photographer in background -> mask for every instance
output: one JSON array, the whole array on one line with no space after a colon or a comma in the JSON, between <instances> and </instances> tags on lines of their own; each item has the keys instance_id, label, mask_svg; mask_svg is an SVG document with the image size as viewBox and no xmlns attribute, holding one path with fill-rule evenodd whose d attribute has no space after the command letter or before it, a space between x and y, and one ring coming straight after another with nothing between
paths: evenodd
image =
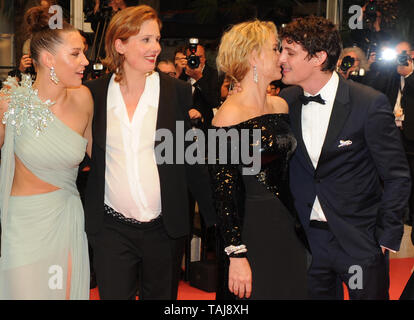
<instances>
[{"instance_id":1,"label":"photographer in background","mask_svg":"<svg viewBox=\"0 0 414 320\"><path fill-rule=\"evenodd\" d=\"M382 10L382 6L380 2L373 0L368 0L362 8L362 14L363 28L358 30L358 28L351 30L351 37L356 44L366 53L366 56L369 56L374 48L380 47L386 41L390 40L390 35L385 29L385 25Z\"/></svg>"},{"instance_id":2,"label":"photographer in background","mask_svg":"<svg viewBox=\"0 0 414 320\"><path fill-rule=\"evenodd\" d=\"M190 45L186 52L186 66L184 70L185 74L189 77L187 81L191 83L193 92L193 100L195 108L200 112L196 114L195 110L190 110L190 118L193 119L199 118L201 120L196 126L206 131L211 124L214 115L212 110L220 105L219 84L217 70L212 68L206 64L205 50L204 46L198 44L198 38L193 40L197 40L197 44Z\"/></svg>"},{"instance_id":3,"label":"photographer in background","mask_svg":"<svg viewBox=\"0 0 414 320\"><path fill-rule=\"evenodd\" d=\"M412 46L407 41L401 41L395 48L394 57L390 56L390 61L380 61L373 64L372 86L376 89L386 94L393 109L396 125L400 128L403 143L409 164L412 178L414 175L414 85L413 62L414 54L412 50ZM414 187L411 192L410 201L410 216L405 217L405 223L411 224L413 220L414 208ZM388 52L393 53L389 48ZM412 233L412 238L414 241L414 236Z\"/></svg>"},{"instance_id":4,"label":"photographer in background","mask_svg":"<svg viewBox=\"0 0 414 320\"><path fill-rule=\"evenodd\" d=\"M411 45L407 42L401 42L396 46L397 60L397 64L396 71L390 79L390 83L388 84L386 93L390 100L392 106L394 106L394 114L396 118L396 124L400 127L402 135L402 139L410 169L411 177L414 177L414 86L413 63L413 53ZM414 187L411 191L410 199L409 203L410 215L405 219L407 224L412 224L414 212Z\"/></svg>"},{"instance_id":5,"label":"photographer in background","mask_svg":"<svg viewBox=\"0 0 414 320\"><path fill-rule=\"evenodd\" d=\"M363 82L363 78L369 69L369 65L366 57L363 51L358 47L348 47L343 50L338 60L337 67L337 72L341 75L346 79L350 79L359 82Z\"/></svg>"},{"instance_id":6,"label":"photographer in background","mask_svg":"<svg viewBox=\"0 0 414 320\"><path fill-rule=\"evenodd\" d=\"M186 48L185 46L180 46L175 49L174 56L174 62L177 73L177 77L181 80L186 81L188 80L188 76L185 73L185 69L187 65Z\"/></svg>"},{"instance_id":7,"label":"photographer in background","mask_svg":"<svg viewBox=\"0 0 414 320\"><path fill-rule=\"evenodd\" d=\"M212 68L206 64L205 47L199 44L197 38L190 38L188 47L185 47L184 53L182 47L175 50L175 62L177 73L180 79L188 82L192 85L193 101L193 108L189 110L189 115L191 122L193 128L197 128L206 132L211 125L211 121L214 115L213 109L218 107L220 104L219 82L217 70ZM208 229L202 218L200 222L201 227L202 253L202 261L206 256L209 240L213 238L211 233L215 231L214 228ZM195 201L194 197L189 192L189 211L191 224L192 228L190 234L192 236L194 229ZM190 246L187 242L186 255L188 259Z\"/></svg>"}]
</instances>

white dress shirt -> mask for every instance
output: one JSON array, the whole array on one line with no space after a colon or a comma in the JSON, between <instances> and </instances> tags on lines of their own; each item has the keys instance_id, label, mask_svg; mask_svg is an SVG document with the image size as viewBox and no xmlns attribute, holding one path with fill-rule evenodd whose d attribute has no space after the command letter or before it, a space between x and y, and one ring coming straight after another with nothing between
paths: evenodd
<instances>
[{"instance_id":1,"label":"white dress shirt","mask_svg":"<svg viewBox=\"0 0 414 320\"><path fill-rule=\"evenodd\" d=\"M130 122L119 84L114 81L114 75L110 80L107 99L107 128L106 151L105 192L105 203L126 217L135 219L139 221L146 222L156 218L161 212L161 204L160 185L154 150L155 137L160 87L158 72L154 72L146 78L145 88L138 102L135 112Z\"/></svg>"},{"instance_id":2,"label":"white dress shirt","mask_svg":"<svg viewBox=\"0 0 414 320\"><path fill-rule=\"evenodd\" d=\"M394 108L395 122L397 126L398 127L402 127L402 121L404 121L404 116L403 111L401 105L402 92L404 88L405 84L405 78L404 76L400 76L400 84L396 101Z\"/></svg>"},{"instance_id":3,"label":"white dress shirt","mask_svg":"<svg viewBox=\"0 0 414 320\"><path fill-rule=\"evenodd\" d=\"M400 85L396 101L394 108L395 122L397 126L398 127L402 127L403 122L405 118L405 116L402 109L401 103L402 93L404 89L405 83L405 78L410 77L413 72L412 70L411 73L405 76L400 76Z\"/></svg>"},{"instance_id":4,"label":"white dress shirt","mask_svg":"<svg viewBox=\"0 0 414 320\"><path fill-rule=\"evenodd\" d=\"M194 84L198 81L194 79L195 78L189 77L188 81L191 85L192 90L192 94L194 94L195 88ZM204 70L205 65L204 65L201 71L202 73Z\"/></svg>"},{"instance_id":5,"label":"white dress shirt","mask_svg":"<svg viewBox=\"0 0 414 320\"><path fill-rule=\"evenodd\" d=\"M330 79L325 85L316 95L320 94L325 101L324 105L312 101L307 104L302 106L302 112L301 116L302 126L302 134L305 145L310 158L315 169L317 167L322 148L325 138L338 86L339 82L339 76L334 71ZM320 204L318 197L316 196L313 205L310 217L310 220L327 221ZM311 94L304 92L304 96L310 96Z\"/></svg>"}]
</instances>

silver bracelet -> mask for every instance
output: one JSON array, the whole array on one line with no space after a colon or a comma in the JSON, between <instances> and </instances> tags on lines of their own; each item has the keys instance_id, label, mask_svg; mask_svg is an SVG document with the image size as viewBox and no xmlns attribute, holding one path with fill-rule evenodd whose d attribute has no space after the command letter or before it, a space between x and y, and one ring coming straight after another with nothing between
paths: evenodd
<instances>
[{"instance_id":1,"label":"silver bracelet","mask_svg":"<svg viewBox=\"0 0 414 320\"><path fill-rule=\"evenodd\" d=\"M247 250L246 246L242 244L242 245L237 246L231 245L227 247L224 249L227 255L243 253L247 252Z\"/></svg>"}]
</instances>

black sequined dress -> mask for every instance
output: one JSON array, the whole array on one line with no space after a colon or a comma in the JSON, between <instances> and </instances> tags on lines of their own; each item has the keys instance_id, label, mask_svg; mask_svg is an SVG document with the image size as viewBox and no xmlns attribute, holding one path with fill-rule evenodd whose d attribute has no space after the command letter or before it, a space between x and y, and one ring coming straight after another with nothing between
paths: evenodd
<instances>
[{"instance_id":1,"label":"black sequined dress","mask_svg":"<svg viewBox=\"0 0 414 320\"><path fill-rule=\"evenodd\" d=\"M306 274L306 267L307 259L305 246L296 233L297 222L293 209L293 203L288 184L288 161L296 146L296 141L289 128L289 119L287 114L266 114L232 126L214 129L218 130L223 129L227 132L234 128L239 133L249 131L249 142L240 138L239 150L242 151L241 143L249 143L251 154L254 153L252 146L260 142L260 170L257 174L251 175L243 174L243 168L250 167L244 163L234 164L220 164L217 157L216 164L210 164L209 169L212 181L215 206L218 217L219 243L219 265L224 267L219 278L219 287L217 291L217 299L230 299L234 297L228 290L228 269L229 259L223 248L231 245L238 246L242 244L246 245L248 251L235 256L247 257L252 270L252 299L307 299ZM227 147L227 154L236 147L228 142ZM261 129L260 134L255 136L252 129Z\"/></svg>"}]
</instances>

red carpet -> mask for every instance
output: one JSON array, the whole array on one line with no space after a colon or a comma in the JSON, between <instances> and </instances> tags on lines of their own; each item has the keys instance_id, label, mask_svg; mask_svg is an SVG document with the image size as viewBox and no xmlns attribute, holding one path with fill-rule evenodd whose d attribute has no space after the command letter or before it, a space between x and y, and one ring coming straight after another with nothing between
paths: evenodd
<instances>
[{"instance_id":1,"label":"red carpet","mask_svg":"<svg viewBox=\"0 0 414 320\"><path fill-rule=\"evenodd\" d=\"M389 292L391 300L398 300L411 274L411 271L414 265L414 258L402 258L398 259L390 259L390 290ZM195 288L190 286L188 282L181 281L180 284L178 294L178 300L215 300L215 293L209 293ZM90 300L99 300L99 293L97 288L92 290L91 289ZM348 298L347 293L345 293L346 300Z\"/></svg>"},{"instance_id":2,"label":"red carpet","mask_svg":"<svg viewBox=\"0 0 414 320\"><path fill-rule=\"evenodd\" d=\"M209 293L190 286L188 282L181 281L179 287L178 296L178 300L215 300L215 293ZM90 300L99 300L99 293L97 288L90 290Z\"/></svg>"}]
</instances>

